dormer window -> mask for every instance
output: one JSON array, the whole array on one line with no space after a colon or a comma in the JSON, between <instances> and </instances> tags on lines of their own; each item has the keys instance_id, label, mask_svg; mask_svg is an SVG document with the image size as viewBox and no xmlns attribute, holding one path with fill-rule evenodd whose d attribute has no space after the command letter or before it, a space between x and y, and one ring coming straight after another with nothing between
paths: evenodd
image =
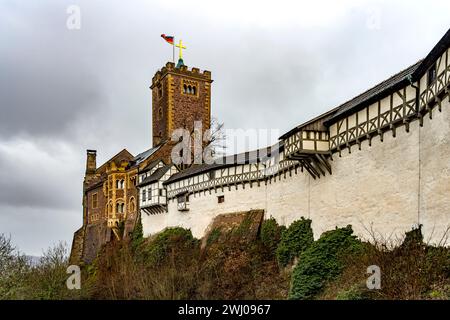
<instances>
[{"instance_id":1,"label":"dormer window","mask_svg":"<svg viewBox=\"0 0 450 320\"><path fill-rule=\"evenodd\" d=\"M428 86L432 84L436 79L437 73L436 66L435 64L428 70L427 81Z\"/></svg>"}]
</instances>

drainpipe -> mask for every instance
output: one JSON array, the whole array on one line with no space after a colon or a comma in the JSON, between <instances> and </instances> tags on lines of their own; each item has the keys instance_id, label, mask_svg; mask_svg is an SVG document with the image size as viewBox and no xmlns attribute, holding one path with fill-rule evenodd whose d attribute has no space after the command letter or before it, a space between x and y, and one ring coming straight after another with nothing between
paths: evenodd
<instances>
[{"instance_id":1,"label":"drainpipe","mask_svg":"<svg viewBox=\"0 0 450 320\"><path fill-rule=\"evenodd\" d=\"M421 145L420 124L419 128L418 137L418 185L417 206L417 225L421 226L420 225L420 217L421 195ZM415 85L413 83L411 75L410 74L407 78L410 84L416 91L416 115L419 119L420 108L419 103L419 87Z\"/></svg>"}]
</instances>

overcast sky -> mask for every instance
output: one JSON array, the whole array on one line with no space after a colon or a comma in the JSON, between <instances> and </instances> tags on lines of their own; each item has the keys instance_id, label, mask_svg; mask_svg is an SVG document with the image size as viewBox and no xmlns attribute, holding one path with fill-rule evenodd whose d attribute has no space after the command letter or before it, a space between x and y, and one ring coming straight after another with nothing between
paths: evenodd
<instances>
[{"instance_id":1,"label":"overcast sky","mask_svg":"<svg viewBox=\"0 0 450 320\"><path fill-rule=\"evenodd\" d=\"M98 149L98 166L124 147L135 155L151 146L151 93L148 88L154 73L173 57L171 47L160 38L161 33L175 36L186 44L184 59L186 65L211 70L214 81L212 89L212 113L229 128L277 129L282 134L298 124L334 107L423 58L450 27L450 1L444 1L260 1L182 1L42 0L38 1L0 0L0 233L9 234L21 250L32 255L40 255L43 249L61 240L71 244L73 232L83 224L81 202L86 148ZM67 29L68 5L78 5L81 11L81 29Z\"/></svg>"}]
</instances>

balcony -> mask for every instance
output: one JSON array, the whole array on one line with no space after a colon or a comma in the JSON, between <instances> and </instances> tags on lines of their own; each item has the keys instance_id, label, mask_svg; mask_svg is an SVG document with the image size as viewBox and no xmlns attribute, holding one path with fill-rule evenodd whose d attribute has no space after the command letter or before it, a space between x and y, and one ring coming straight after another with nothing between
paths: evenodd
<instances>
[{"instance_id":1,"label":"balcony","mask_svg":"<svg viewBox=\"0 0 450 320\"><path fill-rule=\"evenodd\" d=\"M300 162L301 166L307 170L311 175L315 179L325 175L327 171L331 175L331 166L327 159L330 157L329 140L329 135L327 131L305 130L300 130L287 137L284 141L285 145L285 156L287 160L296 160Z\"/></svg>"}]
</instances>

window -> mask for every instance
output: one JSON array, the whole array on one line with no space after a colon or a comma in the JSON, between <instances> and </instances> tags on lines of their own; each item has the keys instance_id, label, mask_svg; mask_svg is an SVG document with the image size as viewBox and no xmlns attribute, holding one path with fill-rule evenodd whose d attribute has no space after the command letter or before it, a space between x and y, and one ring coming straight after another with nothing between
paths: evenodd
<instances>
[{"instance_id":1,"label":"window","mask_svg":"<svg viewBox=\"0 0 450 320\"><path fill-rule=\"evenodd\" d=\"M95 192L92 196L92 208L97 208L98 206L98 194L96 193Z\"/></svg>"},{"instance_id":2,"label":"window","mask_svg":"<svg viewBox=\"0 0 450 320\"><path fill-rule=\"evenodd\" d=\"M436 69L436 65L434 64L428 71L427 81L428 85L428 86L432 84L436 79L436 73L437 73Z\"/></svg>"},{"instance_id":3,"label":"window","mask_svg":"<svg viewBox=\"0 0 450 320\"><path fill-rule=\"evenodd\" d=\"M148 200L150 201L152 197L152 193L151 189L152 188L148 189Z\"/></svg>"},{"instance_id":4,"label":"window","mask_svg":"<svg viewBox=\"0 0 450 320\"><path fill-rule=\"evenodd\" d=\"M146 200L146 190L144 190L146 189L142 190L142 201L145 202Z\"/></svg>"},{"instance_id":5,"label":"window","mask_svg":"<svg viewBox=\"0 0 450 320\"><path fill-rule=\"evenodd\" d=\"M130 212L134 212L136 208L135 201L135 200L133 196L130 200Z\"/></svg>"},{"instance_id":6,"label":"window","mask_svg":"<svg viewBox=\"0 0 450 320\"><path fill-rule=\"evenodd\" d=\"M119 189L124 189L124 181L123 179L121 180L116 180L116 188Z\"/></svg>"},{"instance_id":7,"label":"window","mask_svg":"<svg viewBox=\"0 0 450 320\"><path fill-rule=\"evenodd\" d=\"M163 117L163 112L162 107L160 107L158 113L158 114L160 121Z\"/></svg>"},{"instance_id":8,"label":"window","mask_svg":"<svg viewBox=\"0 0 450 320\"><path fill-rule=\"evenodd\" d=\"M158 97L160 99L162 98L163 94L162 86L160 83L157 87Z\"/></svg>"},{"instance_id":9,"label":"window","mask_svg":"<svg viewBox=\"0 0 450 320\"><path fill-rule=\"evenodd\" d=\"M213 170L212 172L211 170L208 174L210 180L215 179L215 171Z\"/></svg>"},{"instance_id":10,"label":"window","mask_svg":"<svg viewBox=\"0 0 450 320\"><path fill-rule=\"evenodd\" d=\"M189 202L189 196L186 194L182 194L184 195L181 195L177 197L177 201L178 203L182 203Z\"/></svg>"},{"instance_id":11,"label":"window","mask_svg":"<svg viewBox=\"0 0 450 320\"><path fill-rule=\"evenodd\" d=\"M194 81L187 80L183 80L182 93L186 95L197 96L197 92L198 82Z\"/></svg>"},{"instance_id":12,"label":"window","mask_svg":"<svg viewBox=\"0 0 450 320\"><path fill-rule=\"evenodd\" d=\"M125 187L125 180L121 180L121 189L124 189Z\"/></svg>"},{"instance_id":13,"label":"window","mask_svg":"<svg viewBox=\"0 0 450 320\"><path fill-rule=\"evenodd\" d=\"M116 213L123 213L124 211L124 203L117 203L116 206Z\"/></svg>"},{"instance_id":14,"label":"window","mask_svg":"<svg viewBox=\"0 0 450 320\"><path fill-rule=\"evenodd\" d=\"M224 195L220 195L222 196L218 196L218 203L223 203L225 200Z\"/></svg>"},{"instance_id":15,"label":"window","mask_svg":"<svg viewBox=\"0 0 450 320\"><path fill-rule=\"evenodd\" d=\"M163 194L163 189L159 189L159 196L162 196Z\"/></svg>"}]
</instances>

